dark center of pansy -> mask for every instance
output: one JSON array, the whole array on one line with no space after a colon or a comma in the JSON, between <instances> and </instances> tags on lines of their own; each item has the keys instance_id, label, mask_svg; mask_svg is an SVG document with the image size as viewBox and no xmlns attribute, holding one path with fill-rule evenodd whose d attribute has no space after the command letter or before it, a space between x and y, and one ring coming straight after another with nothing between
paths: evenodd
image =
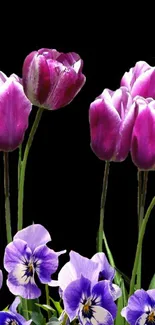
<instances>
[{"instance_id":1,"label":"dark center of pansy","mask_svg":"<svg viewBox=\"0 0 155 325\"><path fill-rule=\"evenodd\" d=\"M19 323L15 320L7 320L5 324L6 325L19 325Z\"/></svg>"},{"instance_id":2,"label":"dark center of pansy","mask_svg":"<svg viewBox=\"0 0 155 325\"><path fill-rule=\"evenodd\" d=\"M25 259L23 263L24 265L23 273L22 277L24 278L25 276L26 278L33 277L35 273L35 271L37 267L37 263L36 259L34 262L33 259L29 260L27 260Z\"/></svg>"},{"instance_id":3,"label":"dark center of pansy","mask_svg":"<svg viewBox=\"0 0 155 325\"><path fill-rule=\"evenodd\" d=\"M154 311L150 313L147 318L145 324L148 325L155 324L155 312Z\"/></svg>"},{"instance_id":4,"label":"dark center of pansy","mask_svg":"<svg viewBox=\"0 0 155 325\"><path fill-rule=\"evenodd\" d=\"M83 317L90 318L93 316L93 313L91 305L91 301L89 300L87 300L83 307L82 312Z\"/></svg>"},{"instance_id":5,"label":"dark center of pansy","mask_svg":"<svg viewBox=\"0 0 155 325\"><path fill-rule=\"evenodd\" d=\"M98 277L98 281L106 280L105 276L104 276L103 272L100 272Z\"/></svg>"}]
</instances>

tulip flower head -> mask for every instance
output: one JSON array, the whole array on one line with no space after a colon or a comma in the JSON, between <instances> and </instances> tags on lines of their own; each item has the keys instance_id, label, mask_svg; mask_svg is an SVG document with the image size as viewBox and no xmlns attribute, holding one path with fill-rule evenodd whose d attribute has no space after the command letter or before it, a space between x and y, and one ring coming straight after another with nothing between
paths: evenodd
<instances>
[{"instance_id":1,"label":"tulip flower head","mask_svg":"<svg viewBox=\"0 0 155 325\"><path fill-rule=\"evenodd\" d=\"M24 137L25 132L28 126L28 120L32 105L26 96L23 90L23 85L22 87L21 80L14 74L8 78L4 73L0 72L0 151L12 151L16 149L22 142Z\"/></svg>"},{"instance_id":2,"label":"tulip flower head","mask_svg":"<svg viewBox=\"0 0 155 325\"><path fill-rule=\"evenodd\" d=\"M126 87L122 87L114 92L106 88L103 92L95 101L91 103L89 113L90 127L91 141L91 145L92 149L97 156L102 160L113 161L121 161L125 160L128 154L130 149L132 132L135 118L135 103L133 103L131 95Z\"/></svg>"},{"instance_id":3,"label":"tulip flower head","mask_svg":"<svg viewBox=\"0 0 155 325\"><path fill-rule=\"evenodd\" d=\"M26 58L23 65L23 83L25 92L30 101L35 105L41 107L52 110L65 106L70 103L83 86L85 82L86 77L82 74L83 62L79 55L73 52L65 54L64 53L60 53L54 49L48 49L44 48L37 51L35 51L29 54Z\"/></svg>"}]
</instances>

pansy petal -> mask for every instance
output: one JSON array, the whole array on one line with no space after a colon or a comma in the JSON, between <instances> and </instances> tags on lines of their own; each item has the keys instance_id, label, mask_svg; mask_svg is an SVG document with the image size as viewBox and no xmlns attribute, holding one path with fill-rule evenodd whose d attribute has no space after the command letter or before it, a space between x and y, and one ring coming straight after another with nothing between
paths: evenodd
<instances>
[{"instance_id":1,"label":"pansy petal","mask_svg":"<svg viewBox=\"0 0 155 325\"><path fill-rule=\"evenodd\" d=\"M93 316L91 320L92 325L104 324L108 325L112 325L114 324L114 320L112 316L107 310L102 307L98 306L94 306L93 309Z\"/></svg>"},{"instance_id":2,"label":"pansy petal","mask_svg":"<svg viewBox=\"0 0 155 325\"><path fill-rule=\"evenodd\" d=\"M0 87L2 85L7 81L8 77L1 71L0 72Z\"/></svg>"},{"instance_id":3,"label":"pansy petal","mask_svg":"<svg viewBox=\"0 0 155 325\"><path fill-rule=\"evenodd\" d=\"M68 316L69 316L71 322L77 315L77 314L79 307L80 302L82 297L84 298L86 297L87 299L90 295L90 290L91 282L87 279L83 277L81 277L81 279L76 280L70 283L63 293L64 309Z\"/></svg>"},{"instance_id":4,"label":"pansy petal","mask_svg":"<svg viewBox=\"0 0 155 325\"><path fill-rule=\"evenodd\" d=\"M149 289L148 291L147 289L147 293L155 302L155 289Z\"/></svg>"},{"instance_id":5,"label":"pansy petal","mask_svg":"<svg viewBox=\"0 0 155 325\"><path fill-rule=\"evenodd\" d=\"M41 282L43 283L47 283L51 281L51 275L57 270L58 264L58 255L51 249L44 245L41 246L35 249L34 254L34 258L36 262L36 271Z\"/></svg>"},{"instance_id":6,"label":"pansy petal","mask_svg":"<svg viewBox=\"0 0 155 325\"><path fill-rule=\"evenodd\" d=\"M109 281L107 280L103 280L105 281L101 281L94 286L92 290L92 293L94 298L94 300L96 296L96 300L97 304L104 308L108 311L109 311L113 318L115 318L116 317L117 309L116 305L113 300L111 293L110 294Z\"/></svg>"},{"instance_id":7,"label":"pansy petal","mask_svg":"<svg viewBox=\"0 0 155 325\"><path fill-rule=\"evenodd\" d=\"M115 270L109 263L107 259L105 254L101 252L97 253L90 259L96 263L99 263L100 267L100 274L101 280L111 280L113 279L115 274Z\"/></svg>"},{"instance_id":8,"label":"pansy petal","mask_svg":"<svg viewBox=\"0 0 155 325\"><path fill-rule=\"evenodd\" d=\"M147 320L148 314L145 313L141 315L137 320L135 324L136 325L150 325L152 323L153 325L153 322L147 322Z\"/></svg>"},{"instance_id":9,"label":"pansy petal","mask_svg":"<svg viewBox=\"0 0 155 325\"><path fill-rule=\"evenodd\" d=\"M29 282L23 283L24 281L21 283L20 284L20 280L18 281L17 275L15 276L11 271L8 276L7 285L11 293L12 293L15 295L19 295L23 298L28 299L33 299L37 298L41 295L41 291L40 290L35 283L33 278L31 278ZM17 274L16 273L16 269L14 273Z\"/></svg>"},{"instance_id":10,"label":"pansy petal","mask_svg":"<svg viewBox=\"0 0 155 325\"><path fill-rule=\"evenodd\" d=\"M98 267L98 263L96 263L90 259L87 258L82 256L79 254L73 251L71 251L70 254L70 262L73 266L76 272L76 277L79 278L80 278L82 274L84 277L88 279L92 282L97 282L98 280L98 272L99 274Z\"/></svg>"},{"instance_id":11,"label":"pansy petal","mask_svg":"<svg viewBox=\"0 0 155 325\"><path fill-rule=\"evenodd\" d=\"M17 308L21 301L19 297L16 297L13 302L9 308L10 311L15 314L16 312L17 314Z\"/></svg>"},{"instance_id":12,"label":"pansy petal","mask_svg":"<svg viewBox=\"0 0 155 325\"><path fill-rule=\"evenodd\" d=\"M110 285L111 289L111 293L114 301L118 299L122 294L122 292L119 286L115 284L112 284Z\"/></svg>"},{"instance_id":13,"label":"pansy petal","mask_svg":"<svg viewBox=\"0 0 155 325\"><path fill-rule=\"evenodd\" d=\"M122 317L123 317L127 320L130 325L135 325L135 324L137 320L142 314L142 312L138 310L137 311L135 310L133 311L128 308L129 307L124 307L121 312Z\"/></svg>"},{"instance_id":14,"label":"pansy petal","mask_svg":"<svg viewBox=\"0 0 155 325\"><path fill-rule=\"evenodd\" d=\"M34 224L32 225L27 227L17 232L17 233L14 237L14 239L20 239L24 240L32 251L33 252L35 248L39 247L38 246L44 245L48 242L51 241L51 237L49 233L42 225L38 224Z\"/></svg>"},{"instance_id":15,"label":"pansy petal","mask_svg":"<svg viewBox=\"0 0 155 325\"><path fill-rule=\"evenodd\" d=\"M76 271L74 267L71 263L72 262L67 262L62 268L59 273L58 276L58 286L60 286L60 288L64 291L67 286L73 281L77 279ZM52 282L48 284L52 286L53 286L53 279Z\"/></svg>"},{"instance_id":16,"label":"pansy petal","mask_svg":"<svg viewBox=\"0 0 155 325\"><path fill-rule=\"evenodd\" d=\"M1 269L0 271L0 289L1 289L3 282L3 274Z\"/></svg>"},{"instance_id":17,"label":"pansy petal","mask_svg":"<svg viewBox=\"0 0 155 325\"><path fill-rule=\"evenodd\" d=\"M17 265L25 263L24 262L26 257L28 260L31 255L31 251L28 246L27 248L27 244L25 241L18 239L17 239L12 242L8 244L5 250L4 259L4 266L8 273L14 270Z\"/></svg>"},{"instance_id":18,"label":"pansy petal","mask_svg":"<svg viewBox=\"0 0 155 325\"><path fill-rule=\"evenodd\" d=\"M18 322L17 323L17 324L22 325L24 325L24 322L20 322L16 315L13 314L8 312L1 311L0 314L0 324L5 324L3 325L8 324L10 324L14 321Z\"/></svg>"}]
</instances>

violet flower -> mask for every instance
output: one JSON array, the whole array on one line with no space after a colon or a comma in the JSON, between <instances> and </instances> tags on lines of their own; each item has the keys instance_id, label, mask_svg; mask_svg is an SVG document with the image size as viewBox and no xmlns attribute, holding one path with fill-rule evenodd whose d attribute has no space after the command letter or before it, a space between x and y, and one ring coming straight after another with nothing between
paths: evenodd
<instances>
[{"instance_id":1,"label":"violet flower","mask_svg":"<svg viewBox=\"0 0 155 325\"><path fill-rule=\"evenodd\" d=\"M134 124L131 142L131 156L134 163L139 169L144 170L150 170L155 168L155 101L151 99L145 99L141 97L136 97L135 102L137 106L138 114Z\"/></svg>"},{"instance_id":2,"label":"violet flower","mask_svg":"<svg viewBox=\"0 0 155 325\"><path fill-rule=\"evenodd\" d=\"M16 149L22 142L24 137L25 132L28 126L28 120L32 105L25 95L21 81L17 76L13 74L8 78L4 73L0 72L0 131L0 151L12 151Z\"/></svg>"},{"instance_id":3,"label":"violet flower","mask_svg":"<svg viewBox=\"0 0 155 325\"><path fill-rule=\"evenodd\" d=\"M87 324L94 325L101 324L110 325L114 324L114 320L116 316L117 308L115 304L109 291L109 286L108 281L102 281L94 285L92 284L90 280L86 278L81 275L81 278L70 283L65 290L63 295L64 309L69 317L70 321L71 321L78 316L79 322L83 325Z\"/></svg>"},{"instance_id":4,"label":"violet flower","mask_svg":"<svg viewBox=\"0 0 155 325\"><path fill-rule=\"evenodd\" d=\"M5 250L4 259L4 266L8 273L9 273L7 283L9 290L15 295L19 295L24 298L28 299L32 299L36 298L40 296L41 292L37 285L36 285L34 276L37 275L41 283L47 284L46 283L50 282L52 274L57 270L58 264L58 256L66 251L62 251L57 253L52 250L46 246L46 242L52 241L49 232L42 226L38 224L34 224L18 232L14 237L12 242L8 244Z\"/></svg>"},{"instance_id":5,"label":"violet flower","mask_svg":"<svg viewBox=\"0 0 155 325\"><path fill-rule=\"evenodd\" d=\"M84 85L86 78L82 73L83 63L79 55L73 52L65 54L61 53L54 49L48 49L44 48L37 51L35 51L29 54L26 58L23 65L23 83L25 92L27 96L34 105L48 109L53 110L57 109L61 107L65 106L71 102Z\"/></svg>"},{"instance_id":6,"label":"violet flower","mask_svg":"<svg viewBox=\"0 0 155 325\"><path fill-rule=\"evenodd\" d=\"M131 139L132 131L135 119L135 105L132 101L132 98L127 88L126 87L122 87L116 91L112 91L106 88L101 95L95 99L95 101L91 103L89 113L90 128L91 142L91 147L93 151L101 160L114 161L121 161L125 160L129 152L131 143Z\"/></svg>"},{"instance_id":7,"label":"violet flower","mask_svg":"<svg viewBox=\"0 0 155 325\"><path fill-rule=\"evenodd\" d=\"M126 72L122 78L121 82L121 86L123 86L127 87L131 94L133 98L138 95L143 97L146 98L151 97L155 99L155 67L152 67L144 61L140 61L136 63L134 67L129 70L129 72Z\"/></svg>"},{"instance_id":8,"label":"violet flower","mask_svg":"<svg viewBox=\"0 0 155 325\"><path fill-rule=\"evenodd\" d=\"M16 297L14 301L10 307L8 311L1 311L0 314L0 324L7 325L30 325L32 321L33 320L26 321L24 318L24 317L17 313L17 306L18 306L20 302L20 298L18 297Z\"/></svg>"},{"instance_id":9,"label":"violet flower","mask_svg":"<svg viewBox=\"0 0 155 325\"><path fill-rule=\"evenodd\" d=\"M130 325L150 325L155 323L155 289L144 291L143 289L139 289L141 290L138 290L129 298L127 307L123 308L121 314L127 321Z\"/></svg>"}]
</instances>

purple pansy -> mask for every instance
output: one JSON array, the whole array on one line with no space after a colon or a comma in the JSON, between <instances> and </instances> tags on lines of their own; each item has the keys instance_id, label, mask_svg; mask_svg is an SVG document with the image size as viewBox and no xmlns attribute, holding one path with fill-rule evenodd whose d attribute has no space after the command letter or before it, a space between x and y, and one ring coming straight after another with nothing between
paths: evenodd
<instances>
[{"instance_id":1,"label":"purple pansy","mask_svg":"<svg viewBox=\"0 0 155 325\"><path fill-rule=\"evenodd\" d=\"M1 311L0 314L0 324L7 325L30 325L32 321L33 320L26 321L24 317L23 317L19 314L18 314L16 309L20 302L20 298L18 297L16 297L14 301L10 307L8 311Z\"/></svg>"},{"instance_id":2,"label":"purple pansy","mask_svg":"<svg viewBox=\"0 0 155 325\"><path fill-rule=\"evenodd\" d=\"M57 270L58 264L58 256L66 251L63 251L58 253L47 247L46 243L52 240L49 233L42 225L34 224L18 232L14 237L12 242L8 244L5 250L4 259L4 266L8 273L9 273L7 283L10 291L15 295L19 295L24 298L31 299L36 298L40 296L41 292L37 285L36 285L34 276L37 275L41 283L48 283L51 279L51 275Z\"/></svg>"},{"instance_id":3,"label":"purple pansy","mask_svg":"<svg viewBox=\"0 0 155 325\"><path fill-rule=\"evenodd\" d=\"M119 287L116 285L112 284L112 281L114 277L115 273L115 271L108 262L106 257L104 253L98 253L94 255L91 259L89 259L80 255L79 253L72 251L71 251L69 255L70 255L70 261L65 264L60 271L58 275L58 281L50 281L52 282L48 285L55 286L59 286L61 291L63 292L70 283L76 280L81 278L81 275L88 279L94 284L101 280L110 280L108 281L109 285L109 288L114 300L115 300L121 295L121 291Z\"/></svg>"},{"instance_id":4,"label":"purple pansy","mask_svg":"<svg viewBox=\"0 0 155 325\"><path fill-rule=\"evenodd\" d=\"M43 107L47 109L54 110L58 109L69 104L81 89L84 84L86 79L82 72L83 64L82 60L78 54L73 52L67 53L60 53L54 49L50 49L44 48L37 51L31 52L26 58L23 65L23 83L25 92L27 96L33 104L39 106Z\"/></svg>"},{"instance_id":5,"label":"purple pansy","mask_svg":"<svg viewBox=\"0 0 155 325\"><path fill-rule=\"evenodd\" d=\"M143 289L139 289L141 290L138 290L129 298L127 307L123 308L121 314L127 321L130 325L150 325L155 323L155 289L144 291Z\"/></svg>"},{"instance_id":6,"label":"purple pansy","mask_svg":"<svg viewBox=\"0 0 155 325\"><path fill-rule=\"evenodd\" d=\"M114 324L114 320L116 316L117 308L109 291L109 283L105 280L93 285L90 280L85 278L86 277L81 276L81 278L70 283L65 290L63 296L64 307L65 311L69 317L70 321L77 317L78 317L80 323L85 325L86 324L92 325L103 324L110 325Z\"/></svg>"}]
</instances>

